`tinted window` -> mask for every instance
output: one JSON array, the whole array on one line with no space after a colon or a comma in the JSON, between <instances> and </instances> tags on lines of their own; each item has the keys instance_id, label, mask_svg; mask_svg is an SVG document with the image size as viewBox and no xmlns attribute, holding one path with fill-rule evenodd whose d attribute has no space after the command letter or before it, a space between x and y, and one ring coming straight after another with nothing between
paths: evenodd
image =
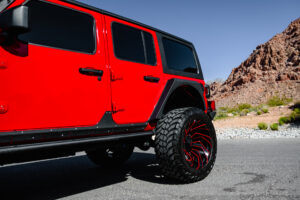
<instances>
[{"instance_id":1,"label":"tinted window","mask_svg":"<svg viewBox=\"0 0 300 200\"><path fill-rule=\"evenodd\" d=\"M147 63L151 65L155 65L156 63L156 59L154 45L153 39L152 35L146 32L142 32L144 33L145 47L146 47Z\"/></svg>"},{"instance_id":2,"label":"tinted window","mask_svg":"<svg viewBox=\"0 0 300 200\"><path fill-rule=\"evenodd\" d=\"M114 51L117 58L135 62L148 64L152 65L156 65L156 60L154 48L153 43L153 39L152 35L148 33L132 27L114 22L112 25L113 39Z\"/></svg>"},{"instance_id":3,"label":"tinted window","mask_svg":"<svg viewBox=\"0 0 300 200\"><path fill-rule=\"evenodd\" d=\"M187 72L192 73L197 73L197 66L192 48L181 43L171 40L164 38L163 39L163 45L165 53L166 60L168 68L179 71Z\"/></svg>"},{"instance_id":4,"label":"tinted window","mask_svg":"<svg viewBox=\"0 0 300 200\"><path fill-rule=\"evenodd\" d=\"M145 63L145 59L143 43L141 31L137 29L127 26L116 23L113 23L112 27L114 44L114 48L115 54L118 58L138 62Z\"/></svg>"},{"instance_id":5,"label":"tinted window","mask_svg":"<svg viewBox=\"0 0 300 200\"><path fill-rule=\"evenodd\" d=\"M26 5L28 5L30 12L29 20L31 31L27 33L20 36L19 39L26 42L42 45L58 48L89 53L93 53L95 49L94 23L94 19L90 15L79 12L63 7L37 1L31 1Z\"/></svg>"}]
</instances>

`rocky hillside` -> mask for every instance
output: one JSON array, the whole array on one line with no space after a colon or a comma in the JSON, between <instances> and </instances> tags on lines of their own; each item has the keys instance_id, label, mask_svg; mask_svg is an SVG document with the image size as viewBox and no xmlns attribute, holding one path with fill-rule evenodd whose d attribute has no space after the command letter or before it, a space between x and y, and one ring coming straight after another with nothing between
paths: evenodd
<instances>
[{"instance_id":1,"label":"rocky hillside","mask_svg":"<svg viewBox=\"0 0 300 200\"><path fill-rule=\"evenodd\" d=\"M300 100L300 17L289 25L288 28L281 33L276 35L270 40L264 44L257 46L251 55L238 67L233 69L227 80L223 83L211 83L212 99L216 100L218 106L233 106L239 103L259 104L267 101L267 99L274 95L290 97L297 100Z\"/></svg>"}]
</instances>

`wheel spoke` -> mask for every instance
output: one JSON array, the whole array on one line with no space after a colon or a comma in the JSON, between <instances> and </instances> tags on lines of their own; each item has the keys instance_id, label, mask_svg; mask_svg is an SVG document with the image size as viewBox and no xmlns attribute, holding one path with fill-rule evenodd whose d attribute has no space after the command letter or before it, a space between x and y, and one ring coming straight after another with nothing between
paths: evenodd
<instances>
[{"instance_id":1,"label":"wheel spoke","mask_svg":"<svg viewBox=\"0 0 300 200\"><path fill-rule=\"evenodd\" d=\"M207 137L207 138L211 139L211 137L207 135L200 133L194 133L191 137L193 138L195 135Z\"/></svg>"},{"instance_id":2,"label":"wheel spoke","mask_svg":"<svg viewBox=\"0 0 300 200\"><path fill-rule=\"evenodd\" d=\"M200 144L200 146L196 145L191 145L197 147L201 147L202 148L203 147L209 154L209 149L208 151L204 144L200 141L195 141L197 142L191 142L193 143L191 144L196 143Z\"/></svg>"},{"instance_id":3,"label":"wheel spoke","mask_svg":"<svg viewBox=\"0 0 300 200\"><path fill-rule=\"evenodd\" d=\"M200 149L201 147L204 152L204 154L206 158L206 163L208 163L208 155L210 155L210 152L204 145L201 141L198 141L194 143L201 142L199 143L201 144ZM195 142L191 142L193 143Z\"/></svg>"},{"instance_id":4,"label":"wheel spoke","mask_svg":"<svg viewBox=\"0 0 300 200\"><path fill-rule=\"evenodd\" d=\"M192 156L192 157L191 165L189 166L193 167L194 163L194 156Z\"/></svg>"},{"instance_id":5,"label":"wheel spoke","mask_svg":"<svg viewBox=\"0 0 300 200\"><path fill-rule=\"evenodd\" d=\"M200 125L196 127L191 129L191 131L192 131L201 127L206 126L206 124L201 124L203 125Z\"/></svg>"},{"instance_id":6,"label":"wheel spoke","mask_svg":"<svg viewBox=\"0 0 300 200\"><path fill-rule=\"evenodd\" d=\"M198 120L196 123L196 124L202 121L203 120Z\"/></svg>"},{"instance_id":7,"label":"wheel spoke","mask_svg":"<svg viewBox=\"0 0 300 200\"><path fill-rule=\"evenodd\" d=\"M201 156L199 156L193 151L191 151L192 155L193 153L194 155L197 159L198 160L198 164L196 169L199 169L200 167L200 161L201 160L202 165L201 166L203 166L203 162ZM199 157L200 159L199 161Z\"/></svg>"},{"instance_id":8,"label":"wheel spoke","mask_svg":"<svg viewBox=\"0 0 300 200\"><path fill-rule=\"evenodd\" d=\"M201 139L207 142L210 146L211 149L212 147L211 142L206 138L202 136L198 136L192 139L196 140L194 139ZM200 138L198 138L198 137L199 137Z\"/></svg>"},{"instance_id":9,"label":"wheel spoke","mask_svg":"<svg viewBox=\"0 0 300 200\"><path fill-rule=\"evenodd\" d=\"M196 129L199 130L204 130L208 131L210 129L204 128L200 128L202 127Z\"/></svg>"},{"instance_id":10,"label":"wheel spoke","mask_svg":"<svg viewBox=\"0 0 300 200\"><path fill-rule=\"evenodd\" d=\"M212 149L212 145L210 141L203 137L200 137L207 142L210 146ZM209 138L211 139L210 136Z\"/></svg>"},{"instance_id":11,"label":"wheel spoke","mask_svg":"<svg viewBox=\"0 0 300 200\"><path fill-rule=\"evenodd\" d=\"M205 154L206 159L206 163L208 163L208 154L207 156L205 149L204 151L203 147L200 146L201 150L202 149L204 156ZM198 151L200 155L200 151L198 149ZM191 150L195 150L197 149L193 149ZM200 156L201 158L201 155ZM203 163L202 162L202 164L203 164Z\"/></svg>"},{"instance_id":12,"label":"wheel spoke","mask_svg":"<svg viewBox=\"0 0 300 200\"><path fill-rule=\"evenodd\" d=\"M186 135L189 131L190 133L190 130L193 126L195 123L195 121L193 121L192 125L189 124L188 128L189 127L187 131L186 130Z\"/></svg>"}]
</instances>

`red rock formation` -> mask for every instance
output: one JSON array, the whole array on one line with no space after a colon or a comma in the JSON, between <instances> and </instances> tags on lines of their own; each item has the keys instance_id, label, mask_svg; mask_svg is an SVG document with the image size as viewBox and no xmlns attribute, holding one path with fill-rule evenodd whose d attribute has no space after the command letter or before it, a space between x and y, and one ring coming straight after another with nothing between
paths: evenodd
<instances>
[{"instance_id":1,"label":"red rock formation","mask_svg":"<svg viewBox=\"0 0 300 200\"><path fill-rule=\"evenodd\" d=\"M257 46L251 55L238 67L233 69L227 80L222 84L212 83L211 85L212 99L216 100L219 106L232 106L241 103L259 104L266 102L269 97L276 95L290 97L300 100L300 18L298 18L289 25L288 28L281 33L276 35L270 40L264 44Z\"/></svg>"}]
</instances>

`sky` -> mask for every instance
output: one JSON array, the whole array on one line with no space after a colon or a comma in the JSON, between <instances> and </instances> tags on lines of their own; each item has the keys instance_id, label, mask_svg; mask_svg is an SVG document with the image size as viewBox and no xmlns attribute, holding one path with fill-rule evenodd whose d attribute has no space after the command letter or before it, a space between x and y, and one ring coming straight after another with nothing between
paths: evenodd
<instances>
[{"instance_id":1,"label":"sky","mask_svg":"<svg viewBox=\"0 0 300 200\"><path fill-rule=\"evenodd\" d=\"M281 32L294 20L300 17L300 0L79 0L79 1L123 16L157 28L192 42L196 49L201 65L205 80L209 82L218 78L227 79L233 68L238 67L253 51L258 45L266 42L276 34Z\"/></svg>"}]
</instances>

